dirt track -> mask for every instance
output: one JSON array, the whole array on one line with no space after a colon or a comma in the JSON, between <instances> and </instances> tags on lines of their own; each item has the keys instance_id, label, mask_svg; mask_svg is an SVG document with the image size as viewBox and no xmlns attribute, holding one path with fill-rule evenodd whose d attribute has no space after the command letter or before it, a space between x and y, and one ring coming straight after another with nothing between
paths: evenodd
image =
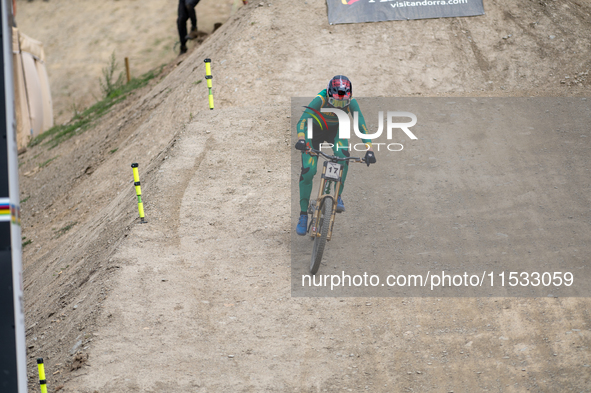
<instances>
[{"instance_id":1,"label":"dirt track","mask_svg":"<svg viewBox=\"0 0 591 393\"><path fill-rule=\"evenodd\" d=\"M390 109L412 111L419 120L412 128L420 139L411 140L399 129L392 131L392 139L388 140L386 132L374 142L379 164L369 167L352 163L344 194L348 206L346 214L337 215L333 239L329 244L319 274L334 276L371 274L382 281L365 285L333 288L302 286L302 275L307 275L312 246L309 240L292 233L292 294L302 296L372 296L491 297L516 296L541 297L590 296L585 258L589 253L589 205L585 195L590 185L587 159L591 146L586 135L590 118L587 98L472 98L414 98L358 99L371 132L377 129L378 112ZM509 271L546 273L546 284L554 271L570 272L574 285L542 286L540 277L533 275L532 285L509 285ZM292 162L292 223L296 224L299 213L298 182L301 159L294 149ZM385 280L391 274L404 276L421 274L425 281L417 287L405 285L386 285ZM442 272L450 276L467 272L475 285L464 284L439 288ZM365 148L357 136L351 136L352 156L363 156ZM292 105L298 118L308 101ZM438 275L437 279L428 279L427 272Z\"/></svg>"},{"instance_id":2,"label":"dirt track","mask_svg":"<svg viewBox=\"0 0 591 393\"><path fill-rule=\"evenodd\" d=\"M293 2L280 0L245 6L161 81L112 111L101 125L49 151L45 146L33 147L21 159L23 206L23 235L34 239L24 250L25 279L30 370L36 356L46 356L50 387L62 386L64 392L281 391L504 391L589 391L589 301L584 298L291 298L290 293L290 205L291 155L290 96L314 96L334 74L345 73L352 78L357 96L460 95L479 96L581 96L588 93L586 73L589 68L589 3L486 2L486 16L472 18L328 26L324 1ZM137 224L129 163L138 161L149 224ZM207 110L207 90L195 81L203 78L204 57L212 57L216 111ZM403 202L397 207L425 223L426 200L416 205ZM473 165L483 167L488 147L477 145ZM395 176L411 176L409 157L403 156ZM580 207L588 204L588 184L576 185ZM588 141L575 161L581 169L588 165ZM570 241L569 226L557 226L552 235ZM482 251L475 240L463 252L478 256ZM348 189L351 206L361 202L354 186ZM74 221L74 229L58 237L55 232ZM56 156L51 164L30 175L39 163ZM588 209L578 224L588 234ZM514 194L529 192L518 183L511 186ZM417 181L427 182L426 173L416 169ZM533 160L528 150L522 151L524 160ZM478 202L472 205L471 215L478 212Z\"/></svg>"}]
</instances>

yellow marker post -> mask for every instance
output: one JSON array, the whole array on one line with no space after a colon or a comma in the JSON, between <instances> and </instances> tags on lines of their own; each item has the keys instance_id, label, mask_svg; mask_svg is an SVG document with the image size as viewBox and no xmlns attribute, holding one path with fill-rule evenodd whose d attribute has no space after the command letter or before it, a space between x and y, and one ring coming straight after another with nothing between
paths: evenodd
<instances>
[{"instance_id":1,"label":"yellow marker post","mask_svg":"<svg viewBox=\"0 0 591 393\"><path fill-rule=\"evenodd\" d=\"M47 393L46 380L44 367L43 358L37 358L38 372L39 373L40 387L41 393Z\"/></svg>"},{"instance_id":2,"label":"yellow marker post","mask_svg":"<svg viewBox=\"0 0 591 393\"><path fill-rule=\"evenodd\" d=\"M207 86L209 90L209 104L210 110L213 110L214 108L213 96L212 91L212 85L211 64L211 59L207 58L203 61L205 62L206 70L206 75L205 77L207 81Z\"/></svg>"},{"instance_id":3,"label":"yellow marker post","mask_svg":"<svg viewBox=\"0 0 591 393\"><path fill-rule=\"evenodd\" d=\"M142 224L143 223L147 222L145 219L144 215L144 211L143 204L141 197L141 189L137 163L132 163L131 166L133 171L134 183L135 188L137 197L138 199L138 205L139 215L141 219Z\"/></svg>"}]
</instances>

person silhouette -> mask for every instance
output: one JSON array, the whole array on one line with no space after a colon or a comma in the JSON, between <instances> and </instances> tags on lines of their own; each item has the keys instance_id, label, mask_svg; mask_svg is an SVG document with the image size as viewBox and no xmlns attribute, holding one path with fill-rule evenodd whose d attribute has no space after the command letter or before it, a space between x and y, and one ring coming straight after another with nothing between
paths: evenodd
<instances>
[{"instance_id":1,"label":"person silhouette","mask_svg":"<svg viewBox=\"0 0 591 393\"><path fill-rule=\"evenodd\" d=\"M180 55L181 55L187 52L186 41L197 37L197 19L195 9L200 0L179 0L178 11L177 25L180 41ZM187 20L191 19L191 31L187 36Z\"/></svg>"}]
</instances>

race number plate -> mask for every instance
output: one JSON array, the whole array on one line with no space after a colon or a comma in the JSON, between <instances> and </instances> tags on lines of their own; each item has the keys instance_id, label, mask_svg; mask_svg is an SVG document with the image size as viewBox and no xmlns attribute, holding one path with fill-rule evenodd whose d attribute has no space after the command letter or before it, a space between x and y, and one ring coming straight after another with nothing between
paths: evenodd
<instances>
[{"instance_id":1,"label":"race number plate","mask_svg":"<svg viewBox=\"0 0 591 393\"><path fill-rule=\"evenodd\" d=\"M334 180L338 181L339 179L339 175L341 167L341 164L330 162L326 162L326 165L325 178Z\"/></svg>"}]
</instances>

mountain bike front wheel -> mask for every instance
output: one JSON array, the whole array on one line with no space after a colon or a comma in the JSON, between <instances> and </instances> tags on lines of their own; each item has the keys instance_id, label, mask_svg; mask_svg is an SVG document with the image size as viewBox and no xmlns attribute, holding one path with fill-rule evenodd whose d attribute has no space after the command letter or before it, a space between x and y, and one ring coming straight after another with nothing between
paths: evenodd
<instances>
[{"instance_id":1,"label":"mountain bike front wheel","mask_svg":"<svg viewBox=\"0 0 591 393\"><path fill-rule=\"evenodd\" d=\"M314 238L313 252L311 257L310 272L313 276L317 272L320 266L328 235L333 208L333 198L325 198L323 204L317 228L317 232L321 235Z\"/></svg>"}]
</instances>

